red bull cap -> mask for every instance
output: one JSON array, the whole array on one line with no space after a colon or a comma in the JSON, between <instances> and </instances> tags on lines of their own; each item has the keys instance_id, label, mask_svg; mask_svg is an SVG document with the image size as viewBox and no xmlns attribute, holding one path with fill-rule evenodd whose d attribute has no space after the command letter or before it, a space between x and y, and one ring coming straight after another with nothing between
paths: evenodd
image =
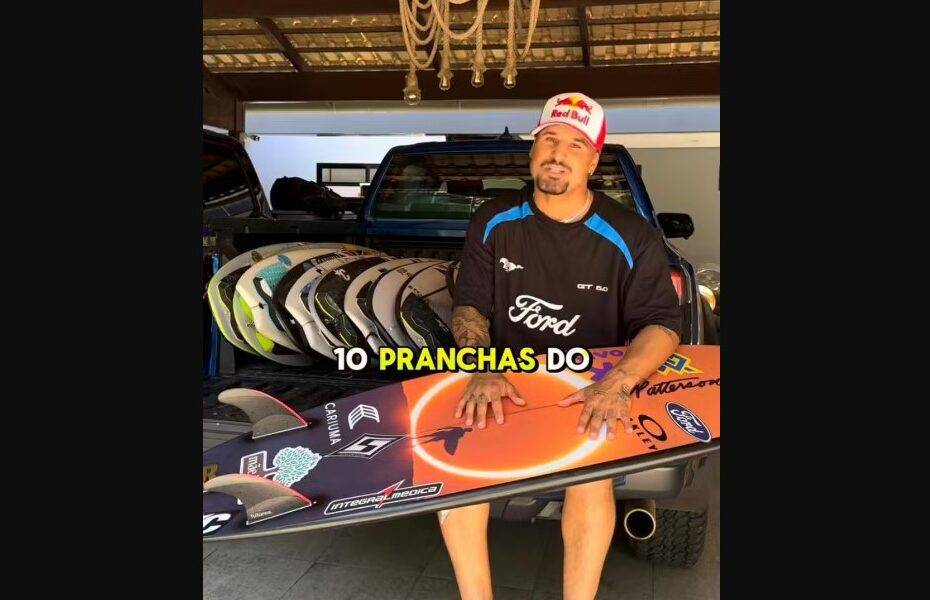
<instances>
[{"instance_id":1,"label":"red bull cap","mask_svg":"<svg viewBox=\"0 0 930 600\"><path fill-rule=\"evenodd\" d=\"M543 109L537 127L530 133L534 136L548 126L555 124L565 124L578 129L599 153L602 149L606 135L606 121L603 109L599 103L584 94L577 92L557 94L549 99Z\"/></svg>"}]
</instances>

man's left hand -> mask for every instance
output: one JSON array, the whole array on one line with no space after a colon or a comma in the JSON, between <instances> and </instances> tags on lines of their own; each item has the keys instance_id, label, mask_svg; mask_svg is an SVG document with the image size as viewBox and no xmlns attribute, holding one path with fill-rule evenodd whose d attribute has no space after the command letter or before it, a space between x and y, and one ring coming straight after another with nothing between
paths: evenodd
<instances>
[{"instance_id":1,"label":"man's left hand","mask_svg":"<svg viewBox=\"0 0 930 600\"><path fill-rule=\"evenodd\" d=\"M608 439L613 440L616 436L618 418L623 423L626 433L633 433L631 416L631 409L632 399L630 395L631 386L621 381L612 381L602 380L576 391L558 402L558 406L566 407L579 402L584 402L584 407L580 416L577 428L578 433L583 434L587 429L591 439L596 439L604 421L606 421L608 430Z\"/></svg>"}]
</instances>

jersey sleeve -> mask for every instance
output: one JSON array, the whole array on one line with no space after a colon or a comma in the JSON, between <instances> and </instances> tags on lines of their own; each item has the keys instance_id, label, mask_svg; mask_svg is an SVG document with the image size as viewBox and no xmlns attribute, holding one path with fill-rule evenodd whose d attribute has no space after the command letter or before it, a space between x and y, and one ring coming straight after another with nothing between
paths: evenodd
<instances>
[{"instance_id":1,"label":"jersey sleeve","mask_svg":"<svg viewBox=\"0 0 930 600\"><path fill-rule=\"evenodd\" d=\"M649 231L642 236L640 252L634 256L634 265L625 292L622 304L622 321L628 339L632 340L642 328L648 325L661 325L681 335L682 322L678 296L672 283L667 254L657 232Z\"/></svg>"},{"instance_id":2,"label":"jersey sleeve","mask_svg":"<svg viewBox=\"0 0 930 600\"><path fill-rule=\"evenodd\" d=\"M472 306L484 316L489 318L493 305L494 283L494 260L493 241L490 237L484 241L485 230L488 220L487 211L479 211L472 218L467 229L460 267L455 286L454 306Z\"/></svg>"}]
</instances>

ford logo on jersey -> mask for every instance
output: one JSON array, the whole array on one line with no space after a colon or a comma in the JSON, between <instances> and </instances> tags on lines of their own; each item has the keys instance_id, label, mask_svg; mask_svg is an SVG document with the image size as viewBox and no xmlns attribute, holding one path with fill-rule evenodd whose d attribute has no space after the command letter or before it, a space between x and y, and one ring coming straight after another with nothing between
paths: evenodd
<instances>
[{"instance_id":1,"label":"ford logo on jersey","mask_svg":"<svg viewBox=\"0 0 930 600\"><path fill-rule=\"evenodd\" d=\"M710 430L703 423L692 411L681 405L670 402L666 404L666 411L676 424L688 434L702 442L710 442L712 438Z\"/></svg>"},{"instance_id":2,"label":"ford logo on jersey","mask_svg":"<svg viewBox=\"0 0 930 600\"><path fill-rule=\"evenodd\" d=\"M527 294L516 297L515 306L508 307L508 316L513 323L521 322L529 328L544 331L549 327L555 333L567 337L571 335L576 331L573 327L580 317L577 313L572 319L558 319L554 316L541 314L542 307L557 311L562 309L563 305L551 303Z\"/></svg>"}]
</instances>

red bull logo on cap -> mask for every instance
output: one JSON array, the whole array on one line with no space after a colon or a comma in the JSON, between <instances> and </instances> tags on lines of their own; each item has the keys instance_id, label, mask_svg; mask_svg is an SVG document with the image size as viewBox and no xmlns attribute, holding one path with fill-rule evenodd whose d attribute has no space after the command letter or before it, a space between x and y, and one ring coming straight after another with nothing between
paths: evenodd
<instances>
[{"instance_id":1,"label":"red bull logo on cap","mask_svg":"<svg viewBox=\"0 0 930 600\"><path fill-rule=\"evenodd\" d=\"M574 92L567 92L550 97L543 109L537 127L531 132L534 136L545 127L554 123L563 123L579 130L598 151L602 148L606 134L606 123L602 109L598 103L582 93Z\"/></svg>"},{"instance_id":2,"label":"red bull logo on cap","mask_svg":"<svg viewBox=\"0 0 930 600\"><path fill-rule=\"evenodd\" d=\"M578 121L581 125L587 125L590 120L590 115L593 107L581 98L569 96L569 97L556 99L555 107L552 111L550 117L555 118L567 118ZM566 106L571 107L561 111L558 106ZM582 115L579 110L584 111L587 115Z\"/></svg>"},{"instance_id":3,"label":"red bull logo on cap","mask_svg":"<svg viewBox=\"0 0 930 600\"><path fill-rule=\"evenodd\" d=\"M577 108L589 113L593 110L593 107L584 101L584 99L577 97L568 97L566 98L561 98L556 100L556 106L561 106L565 105Z\"/></svg>"}]
</instances>

